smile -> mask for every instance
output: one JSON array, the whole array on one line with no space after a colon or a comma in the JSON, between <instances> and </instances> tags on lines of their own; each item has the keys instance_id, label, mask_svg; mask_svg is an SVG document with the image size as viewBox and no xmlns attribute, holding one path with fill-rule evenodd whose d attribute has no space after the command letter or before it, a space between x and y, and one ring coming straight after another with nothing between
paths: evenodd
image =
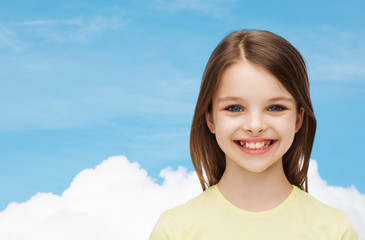
<instances>
[{"instance_id":1,"label":"smile","mask_svg":"<svg viewBox=\"0 0 365 240\"><path fill-rule=\"evenodd\" d=\"M238 141L239 145L242 147L252 150L259 149L263 149L269 147L272 143L274 141L270 140L266 140L264 141L256 142L252 142Z\"/></svg>"},{"instance_id":2,"label":"smile","mask_svg":"<svg viewBox=\"0 0 365 240\"><path fill-rule=\"evenodd\" d=\"M245 152L247 154L254 155L258 155L263 154L267 152L274 146L277 141L278 140L261 139L257 139L256 141L252 139L248 140L236 140L234 141L241 151Z\"/></svg>"}]
</instances>

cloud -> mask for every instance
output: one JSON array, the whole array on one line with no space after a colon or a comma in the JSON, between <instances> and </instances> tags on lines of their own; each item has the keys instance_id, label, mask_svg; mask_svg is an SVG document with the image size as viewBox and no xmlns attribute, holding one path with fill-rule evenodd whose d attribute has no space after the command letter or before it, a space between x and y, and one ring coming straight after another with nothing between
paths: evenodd
<instances>
[{"instance_id":1,"label":"cloud","mask_svg":"<svg viewBox=\"0 0 365 240\"><path fill-rule=\"evenodd\" d=\"M108 16L98 15L90 17L79 17L67 19L43 19L24 22L17 25L27 27L29 31L38 36L39 37L44 38L51 41L62 43L73 42L83 42L89 39L107 31L116 31L121 29L129 22L121 14L117 14L113 15L106 15Z\"/></svg>"},{"instance_id":2,"label":"cloud","mask_svg":"<svg viewBox=\"0 0 365 240\"><path fill-rule=\"evenodd\" d=\"M161 177L165 180L162 185L155 183L137 163L131 163L124 157L111 157L93 169L87 169L79 173L75 178L68 189L60 196L50 193L38 193L25 203L11 203L0 215L0 239L12 239L16 240L25 239L29 240L52 239L86 239L90 240L97 239L147 239L148 235L162 210L182 203L200 192L200 187L197 183L193 173L188 173L186 169L180 167L175 171L170 168L165 169L161 171Z\"/></svg>"},{"instance_id":3,"label":"cloud","mask_svg":"<svg viewBox=\"0 0 365 240\"><path fill-rule=\"evenodd\" d=\"M321 178L318 171L318 165L316 161L312 160L310 166L308 174L309 182L309 193L316 197L319 200L331 206L333 206L342 210L346 213L351 220L361 237L361 239L365 238L365 195L361 193L353 186L347 188L335 186L329 186L326 181Z\"/></svg>"},{"instance_id":4,"label":"cloud","mask_svg":"<svg viewBox=\"0 0 365 240\"><path fill-rule=\"evenodd\" d=\"M50 193L38 193L25 203L11 203L0 215L0 239L10 239L14 240L71 239L79 240L86 239L90 240L99 239L146 239L158 217L162 211L184 202L200 193L200 186L194 172L189 172L184 168L180 167L176 170L169 168L162 170L160 174L164 181L161 185L156 183L138 163L132 163L122 156L117 157L111 157L104 161L94 169L87 169L79 173L75 178L68 189L60 196ZM309 173L313 194L318 198L346 211L363 237L365 233L363 227L365 216L365 196L359 193L354 187L346 188L328 186L319 176L316 162L312 160L312 166Z\"/></svg>"},{"instance_id":5,"label":"cloud","mask_svg":"<svg viewBox=\"0 0 365 240\"><path fill-rule=\"evenodd\" d=\"M25 22L21 23L24 25L35 26L39 26L50 25L48 26L60 24L61 25L71 25L80 26L84 25L84 21L80 18L73 18L75 19L57 20L38 20Z\"/></svg>"},{"instance_id":6,"label":"cloud","mask_svg":"<svg viewBox=\"0 0 365 240\"><path fill-rule=\"evenodd\" d=\"M155 4L158 10L170 12L174 12L188 10L192 10L202 12L208 15L215 16L213 17L220 18L228 15L230 11L230 5L236 2L236 0L216 0L212 1L200 0L176 0L172 1L168 0L156 0Z\"/></svg>"},{"instance_id":7,"label":"cloud","mask_svg":"<svg viewBox=\"0 0 365 240\"><path fill-rule=\"evenodd\" d=\"M16 32L0 24L0 50L3 50L10 49L16 52L19 52L26 48L26 45L17 39Z\"/></svg>"},{"instance_id":8,"label":"cloud","mask_svg":"<svg viewBox=\"0 0 365 240\"><path fill-rule=\"evenodd\" d=\"M295 29L296 38L298 42L303 40L303 49L300 50L308 62L311 78L316 81L365 81L365 69L363 68L365 61L365 48L363 43L365 39L365 31L361 29L356 30L356 26L352 29L340 29L337 27L323 26L319 26L314 28L307 28Z\"/></svg>"},{"instance_id":9,"label":"cloud","mask_svg":"<svg viewBox=\"0 0 365 240\"><path fill-rule=\"evenodd\" d=\"M6 113L0 120L0 131L12 131L22 129L61 129L77 127L83 127L93 124L104 124L107 122L112 122L119 118L124 119L132 118L144 120L149 119L150 122L157 122L166 121L166 117L173 118L173 114L179 116L179 120L184 119L184 126L190 121L190 117L194 108L194 101L186 101L193 99L199 86L200 80L196 79L191 80L187 79L176 81L172 84L160 79L151 81L154 85L149 88L149 82L142 87L133 87L126 84L118 86L107 86L107 84L100 86L90 78L85 84L83 80L78 80L80 83L74 83L65 77L66 80L52 82L53 86L41 78L34 83L32 82L21 81L22 84L13 81L8 83L4 81L0 83L0 88L7 89L12 89L0 96L0 108L1 112ZM32 68L45 68L48 66L46 62ZM61 96L53 93L62 88ZM161 120L161 115L166 116L164 120ZM155 88L152 92L147 89ZM134 127L130 123L129 128ZM23 88L18 88L20 84ZM63 86L73 86L65 88ZM69 79L73 80L72 76Z\"/></svg>"}]
</instances>

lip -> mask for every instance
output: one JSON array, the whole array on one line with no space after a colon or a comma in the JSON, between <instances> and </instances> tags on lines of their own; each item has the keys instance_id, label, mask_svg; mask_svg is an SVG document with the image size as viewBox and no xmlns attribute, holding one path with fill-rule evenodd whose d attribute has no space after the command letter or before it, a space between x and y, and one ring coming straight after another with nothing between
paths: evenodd
<instances>
[{"instance_id":1,"label":"lip","mask_svg":"<svg viewBox=\"0 0 365 240\"><path fill-rule=\"evenodd\" d=\"M255 142L268 141L274 140L275 139L264 138L247 138L243 139L238 139L234 141L238 141L251 142Z\"/></svg>"},{"instance_id":2,"label":"lip","mask_svg":"<svg viewBox=\"0 0 365 240\"><path fill-rule=\"evenodd\" d=\"M264 154L270 150L277 142L277 140L270 139L264 138L254 138L252 139L245 139L235 140L234 142L238 147L240 150L247 154L254 155L259 155ZM272 141L272 143L269 147L261 149L250 149L242 147L239 143L239 141L250 142L255 142L268 141Z\"/></svg>"}]
</instances>

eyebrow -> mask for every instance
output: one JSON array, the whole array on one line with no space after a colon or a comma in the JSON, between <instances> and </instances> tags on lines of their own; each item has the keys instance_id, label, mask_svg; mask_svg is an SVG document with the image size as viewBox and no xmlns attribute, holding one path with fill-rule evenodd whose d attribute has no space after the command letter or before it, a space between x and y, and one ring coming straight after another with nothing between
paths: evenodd
<instances>
[{"instance_id":1,"label":"eyebrow","mask_svg":"<svg viewBox=\"0 0 365 240\"><path fill-rule=\"evenodd\" d=\"M223 97L218 99L218 102L233 101L245 101L241 98L239 97L227 96L229 97Z\"/></svg>"},{"instance_id":2,"label":"eyebrow","mask_svg":"<svg viewBox=\"0 0 365 240\"><path fill-rule=\"evenodd\" d=\"M283 101L294 102L294 99L289 97L281 96L279 97L270 98L268 101Z\"/></svg>"},{"instance_id":3,"label":"eyebrow","mask_svg":"<svg viewBox=\"0 0 365 240\"><path fill-rule=\"evenodd\" d=\"M280 97L275 97L268 99L268 102L279 101L295 102L293 98L282 96L278 96ZM223 97L218 99L218 102L233 101L244 101L244 99L239 97L229 96L227 97Z\"/></svg>"}]
</instances>

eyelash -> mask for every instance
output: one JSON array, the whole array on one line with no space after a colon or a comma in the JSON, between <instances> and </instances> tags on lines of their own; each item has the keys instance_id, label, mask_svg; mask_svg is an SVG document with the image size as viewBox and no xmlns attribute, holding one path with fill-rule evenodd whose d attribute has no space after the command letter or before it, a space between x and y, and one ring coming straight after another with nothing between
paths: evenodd
<instances>
[{"instance_id":1,"label":"eyelash","mask_svg":"<svg viewBox=\"0 0 365 240\"><path fill-rule=\"evenodd\" d=\"M244 110L239 106L237 105L230 105L232 106L228 106L225 110L232 112L240 112ZM233 108L239 108L239 110L237 111L233 111Z\"/></svg>"},{"instance_id":2,"label":"eyelash","mask_svg":"<svg viewBox=\"0 0 365 240\"><path fill-rule=\"evenodd\" d=\"M243 111L242 107L241 107L238 105L231 105L224 109L231 112L241 112ZM286 109L286 107L279 105L273 105L268 108L268 111L277 112L282 111ZM272 109L275 108L276 110ZM232 109L236 108L235 109L235 110Z\"/></svg>"},{"instance_id":3,"label":"eyelash","mask_svg":"<svg viewBox=\"0 0 365 240\"><path fill-rule=\"evenodd\" d=\"M271 111L275 112L282 111L286 109L284 106L278 105L273 105L269 107L268 110ZM279 111L278 109L276 110L269 110L272 109L274 107L279 108Z\"/></svg>"}]
</instances>

